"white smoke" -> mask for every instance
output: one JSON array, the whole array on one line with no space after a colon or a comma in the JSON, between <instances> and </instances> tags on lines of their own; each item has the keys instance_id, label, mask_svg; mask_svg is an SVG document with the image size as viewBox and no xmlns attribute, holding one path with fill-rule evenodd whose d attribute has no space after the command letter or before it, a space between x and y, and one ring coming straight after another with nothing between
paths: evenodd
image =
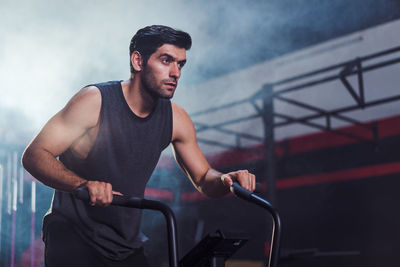
<instances>
[{"instance_id":1,"label":"white smoke","mask_svg":"<svg viewBox=\"0 0 400 267\"><path fill-rule=\"evenodd\" d=\"M194 40L204 38L202 32L198 35L193 32L201 20L197 21L190 6L183 4L184 1L168 1L168 4L161 1L93 1L84 2L80 1L32 1L24 0L16 2L7 1L1 4L0 24L3 29L0 38L0 78L1 82L0 93L0 106L4 109L11 109L25 115L30 123L23 126L37 130L54 114L65 105L66 101L78 90L87 84L116 79L125 79L129 77L129 59L128 48L130 39L138 29L144 26L154 24L164 24L191 32ZM0 121L1 128L5 127L4 122Z\"/></svg>"}]
</instances>

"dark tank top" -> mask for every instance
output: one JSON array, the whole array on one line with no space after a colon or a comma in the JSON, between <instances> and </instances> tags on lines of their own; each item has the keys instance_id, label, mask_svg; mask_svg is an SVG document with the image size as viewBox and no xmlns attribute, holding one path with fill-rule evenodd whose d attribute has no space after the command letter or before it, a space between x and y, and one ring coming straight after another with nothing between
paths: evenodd
<instances>
[{"instance_id":1,"label":"dark tank top","mask_svg":"<svg viewBox=\"0 0 400 267\"><path fill-rule=\"evenodd\" d=\"M94 85L101 91L102 100L99 131L93 146L87 157L83 159L77 158L69 149L58 158L66 167L85 179L111 183L114 190L126 195L143 198L146 184L152 173L159 159L161 152L169 145L172 135L172 112L170 100L159 99L153 111L146 118L140 118L133 113L125 100L120 81L113 81ZM140 230L141 210L137 209L116 206L100 207L92 207L86 202L75 198L73 194L56 190L49 213L45 216L43 224L44 232L47 224L54 220L68 220L83 238L106 257L117 260L121 260L129 256L134 250L142 245Z\"/></svg>"}]
</instances>

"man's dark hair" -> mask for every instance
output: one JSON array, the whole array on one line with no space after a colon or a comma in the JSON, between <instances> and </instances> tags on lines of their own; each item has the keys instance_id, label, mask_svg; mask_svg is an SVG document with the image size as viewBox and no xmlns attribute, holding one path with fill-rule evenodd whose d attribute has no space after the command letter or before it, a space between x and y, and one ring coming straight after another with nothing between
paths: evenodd
<instances>
[{"instance_id":1,"label":"man's dark hair","mask_svg":"<svg viewBox=\"0 0 400 267\"><path fill-rule=\"evenodd\" d=\"M161 25L151 25L153 26L148 26L137 31L137 33L132 37L129 48L131 57L134 51L138 51L141 55L143 60L143 65L146 66L148 60L153 53L160 47L165 44L171 44L176 46L180 48L184 48L187 50L191 49L192 41L190 36L188 33L165 26ZM136 73L131 62L130 65L131 73Z\"/></svg>"}]
</instances>

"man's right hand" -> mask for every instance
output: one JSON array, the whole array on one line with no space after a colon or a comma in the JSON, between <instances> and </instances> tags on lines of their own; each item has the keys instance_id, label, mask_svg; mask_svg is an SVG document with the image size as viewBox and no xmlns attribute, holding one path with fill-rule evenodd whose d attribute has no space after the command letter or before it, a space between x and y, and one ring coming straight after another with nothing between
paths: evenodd
<instances>
[{"instance_id":1,"label":"man's right hand","mask_svg":"<svg viewBox=\"0 0 400 267\"><path fill-rule=\"evenodd\" d=\"M113 199L113 194L119 195L123 196L120 192L114 191L112 189L112 185L109 183L97 181L89 181L83 186L82 187L87 189L89 193L90 203L93 206L98 206L105 207L111 204L111 203Z\"/></svg>"}]
</instances>

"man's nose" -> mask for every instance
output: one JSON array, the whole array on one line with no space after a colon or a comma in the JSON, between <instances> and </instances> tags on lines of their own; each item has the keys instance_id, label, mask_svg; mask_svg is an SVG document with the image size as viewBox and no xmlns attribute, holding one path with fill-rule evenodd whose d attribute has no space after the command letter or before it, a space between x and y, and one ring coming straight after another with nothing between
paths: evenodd
<instances>
[{"instance_id":1,"label":"man's nose","mask_svg":"<svg viewBox=\"0 0 400 267\"><path fill-rule=\"evenodd\" d=\"M170 76L175 78L177 80L179 79L181 75L181 71L177 63L173 63L175 64L171 64L170 72Z\"/></svg>"}]
</instances>

